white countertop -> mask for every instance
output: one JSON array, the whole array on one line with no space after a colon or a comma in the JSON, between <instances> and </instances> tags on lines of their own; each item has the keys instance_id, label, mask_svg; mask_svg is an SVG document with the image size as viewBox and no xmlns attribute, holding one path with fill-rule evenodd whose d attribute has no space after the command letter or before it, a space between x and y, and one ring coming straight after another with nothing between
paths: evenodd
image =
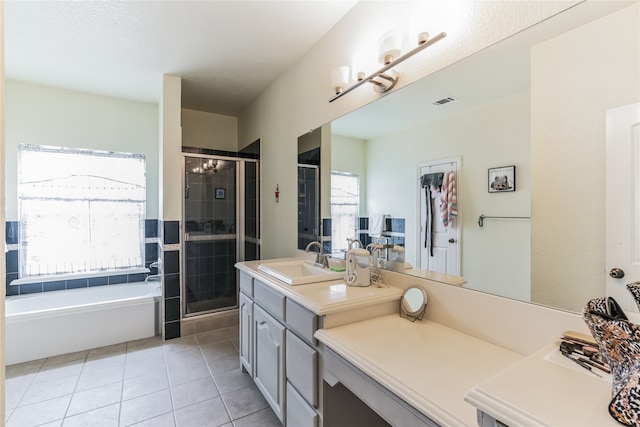
<instances>
[{"instance_id":1,"label":"white countertop","mask_svg":"<svg viewBox=\"0 0 640 427\"><path fill-rule=\"evenodd\" d=\"M476 425L476 408L464 401L464 395L469 389L486 380L508 366L522 359L521 355L428 320L412 322L397 315L387 315L339 327L317 331L315 337L330 348L419 411L441 425L454 426L465 426Z\"/></svg>"},{"instance_id":2,"label":"white countertop","mask_svg":"<svg viewBox=\"0 0 640 427\"><path fill-rule=\"evenodd\" d=\"M559 355L559 341L545 347L470 390L464 398L486 413L509 425L530 426L596 426L600 427L620 425L609 415L608 410L612 390L610 377L604 374L599 378L588 371Z\"/></svg>"},{"instance_id":3,"label":"white countertop","mask_svg":"<svg viewBox=\"0 0 640 427\"><path fill-rule=\"evenodd\" d=\"M402 296L404 290L394 287L373 285L366 287L358 287L348 286L344 280L338 280L291 286L257 269L259 265L266 261L247 261L236 264L236 267L278 291L287 297L318 315L326 315L381 303L397 300ZM269 260L271 262L289 261L296 258Z\"/></svg>"}]
</instances>

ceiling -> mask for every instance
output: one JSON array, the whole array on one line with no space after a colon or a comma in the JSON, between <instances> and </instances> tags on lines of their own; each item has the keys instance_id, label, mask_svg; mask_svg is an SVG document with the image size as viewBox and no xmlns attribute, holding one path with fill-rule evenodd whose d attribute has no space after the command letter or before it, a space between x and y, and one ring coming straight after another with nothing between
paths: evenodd
<instances>
[{"instance_id":1,"label":"ceiling","mask_svg":"<svg viewBox=\"0 0 640 427\"><path fill-rule=\"evenodd\" d=\"M182 77L182 107L236 117L288 68L294 64L355 5L356 1L112 1L41 1L7 0L5 4L5 70L6 78L80 91L156 103L161 99L162 76L168 74Z\"/></svg>"}]
</instances>

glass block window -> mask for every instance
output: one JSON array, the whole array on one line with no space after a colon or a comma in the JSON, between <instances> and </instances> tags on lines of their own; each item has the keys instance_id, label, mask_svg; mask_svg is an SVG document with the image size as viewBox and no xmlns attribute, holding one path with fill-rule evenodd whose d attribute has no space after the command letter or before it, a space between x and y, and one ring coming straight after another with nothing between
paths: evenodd
<instances>
[{"instance_id":1,"label":"glass block window","mask_svg":"<svg viewBox=\"0 0 640 427\"><path fill-rule=\"evenodd\" d=\"M20 277L27 277L126 269L144 266L146 190L145 156L141 154L110 152L86 149L54 147L23 144L19 146L18 185L20 228L19 239Z\"/></svg>"},{"instance_id":2,"label":"glass block window","mask_svg":"<svg viewBox=\"0 0 640 427\"><path fill-rule=\"evenodd\" d=\"M332 252L346 251L348 248L347 238L356 238L359 213L359 177L357 174L338 172L333 171L331 177L331 196Z\"/></svg>"}]
</instances>

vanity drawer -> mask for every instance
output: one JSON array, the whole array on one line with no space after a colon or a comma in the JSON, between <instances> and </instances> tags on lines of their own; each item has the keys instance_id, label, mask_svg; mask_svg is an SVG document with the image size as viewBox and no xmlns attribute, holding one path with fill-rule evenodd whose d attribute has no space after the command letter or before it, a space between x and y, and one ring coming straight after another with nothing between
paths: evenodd
<instances>
[{"instance_id":1,"label":"vanity drawer","mask_svg":"<svg viewBox=\"0 0 640 427\"><path fill-rule=\"evenodd\" d=\"M242 271L239 272L240 276L240 291L252 298L253 298L253 278L248 274Z\"/></svg>"},{"instance_id":2,"label":"vanity drawer","mask_svg":"<svg viewBox=\"0 0 640 427\"><path fill-rule=\"evenodd\" d=\"M318 358L317 351L308 345L290 331L286 330L286 375L287 379L307 402L317 408L318 402Z\"/></svg>"},{"instance_id":3,"label":"vanity drawer","mask_svg":"<svg viewBox=\"0 0 640 427\"><path fill-rule=\"evenodd\" d=\"M303 427L317 427L319 417L315 410L310 406L306 402L296 391L292 385L287 381L287 395L286 418L286 422L288 426Z\"/></svg>"},{"instance_id":4,"label":"vanity drawer","mask_svg":"<svg viewBox=\"0 0 640 427\"><path fill-rule=\"evenodd\" d=\"M313 336L318 327L318 316L312 312L295 302L287 298L286 303L286 323L288 328L296 332L297 335L311 344L315 344Z\"/></svg>"},{"instance_id":5,"label":"vanity drawer","mask_svg":"<svg viewBox=\"0 0 640 427\"><path fill-rule=\"evenodd\" d=\"M253 289L254 301L269 313L280 321L284 321L285 301L285 296L270 288L266 284L254 279Z\"/></svg>"}]
</instances>

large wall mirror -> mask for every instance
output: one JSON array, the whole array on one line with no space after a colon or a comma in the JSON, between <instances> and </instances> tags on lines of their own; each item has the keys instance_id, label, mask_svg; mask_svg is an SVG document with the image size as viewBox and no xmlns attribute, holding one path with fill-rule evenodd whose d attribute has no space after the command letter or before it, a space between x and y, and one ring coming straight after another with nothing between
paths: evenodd
<instances>
[{"instance_id":1,"label":"large wall mirror","mask_svg":"<svg viewBox=\"0 0 640 427\"><path fill-rule=\"evenodd\" d=\"M404 220L405 259L409 265L420 266L420 213L419 162L460 157L457 176L460 236L459 245L461 272L467 288L576 312L580 311L588 299L607 293L604 238L605 170L605 116L608 109L640 102L639 3L586 1L506 40L382 98L330 123L331 136L321 143L330 145L330 163L323 158L321 185L330 188L330 171L360 175L360 217L383 214ZM488 191L488 170L504 166L515 166L516 191L493 193ZM518 218L514 219L490 219L480 227L477 221L481 215ZM452 102L438 102L451 97Z\"/></svg>"}]
</instances>

